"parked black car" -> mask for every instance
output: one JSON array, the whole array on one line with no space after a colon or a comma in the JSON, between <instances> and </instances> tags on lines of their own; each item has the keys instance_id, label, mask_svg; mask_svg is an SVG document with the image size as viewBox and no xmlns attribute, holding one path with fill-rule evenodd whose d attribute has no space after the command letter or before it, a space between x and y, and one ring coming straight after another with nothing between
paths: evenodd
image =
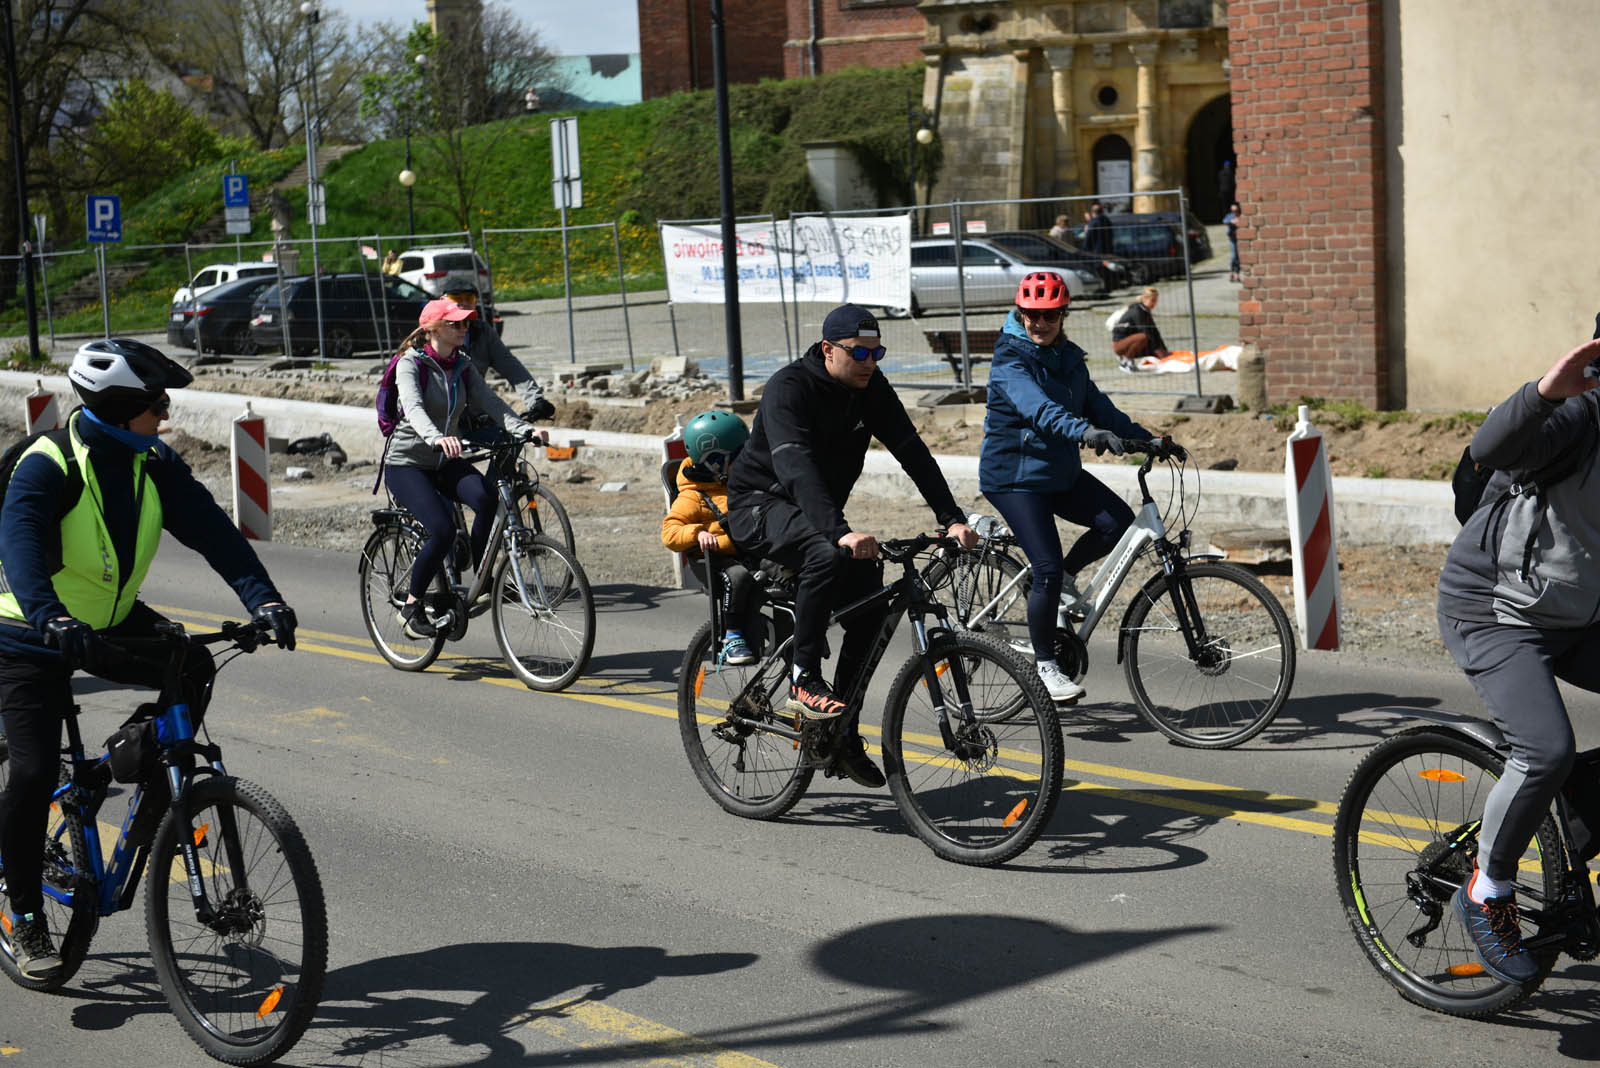
<instances>
[{"instance_id":1,"label":"parked black car","mask_svg":"<svg viewBox=\"0 0 1600 1068\"><path fill-rule=\"evenodd\" d=\"M200 352L249 356L255 355L260 349L250 326L255 298L265 289L275 284L275 276L249 277L212 288L183 306L184 318L177 341L172 340L172 327L178 323L169 324L169 341Z\"/></svg>"},{"instance_id":2,"label":"parked black car","mask_svg":"<svg viewBox=\"0 0 1600 1068\"><path fill-rule=\"evenodd\" d=\"M1047 235L1029 231L1002 231L983 234L990 242L1009 249L1032 263L1044 263L1094 271L1110 289L1147 284L1148 272L1142 265L1129 263L1114 254L1094 255Z\"/></svg>"},{"instance_id":3,"label":"parked black car","mask_svg":"<svg viewBox=\"0 0 1600 1068\"><path fill-rule=\"evenodd\" d=\"M1191 212L1187 212L1185 229L1188 241L1190 263L1195 264L1211 258L1213 252L1208 234L1203 223ZM1152 214L1156 217L1165 219L1176 226L1179 216L1177 212L1159 212Z\"/></svg>"},{"instance_id":4,"label":"parked black car","mask_svg":"<svg viewBox=\"0 0 1600 1068\"><path fill-rule=\"evenodd\" d=\"M373 351L397 344L415 329L420 311L432 297L412 284L390 276L354 273L321 276L320 285L326 358L344 358L360 351ZM290 344L294 355L314 353L317 347L317 299L310 275L286 280L281 300L289 324ZM280 314L280 286L270 285L255 297L250 324L256 343L263 349L281 349L283 341ZM387 339L382 326L385 312L389 323Z\"/></svg>"},{"instance_id":5,"label":"parked black car","mask_svg":"<svg viewBox=\"0 0 1600 1068\"><path fill-rule=\"evenodd\" d=\"M1184 253L1175 213L1112 213L1105 216L1111 223L1111 251L1126 260L1142 263L1149 272L1150 280L1182 276L1184 272ZM1082 248L1085 228L1080 225L1072 233L1072 242Z\"/></svg>"}]
</instances>

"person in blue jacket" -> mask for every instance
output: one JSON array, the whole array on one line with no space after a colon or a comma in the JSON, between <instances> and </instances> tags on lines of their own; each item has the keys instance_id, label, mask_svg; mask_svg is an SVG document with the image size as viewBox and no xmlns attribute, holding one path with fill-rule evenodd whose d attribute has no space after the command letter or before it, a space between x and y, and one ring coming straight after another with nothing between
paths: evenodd
<instances>
[{"instance_id":1,"label":"person in blue jacket","mask_svg":"<svg viewBox=\"0 0 1600 1068\"><path fill-rule=\"evenodd\" d=\"M1063 278L1054 272L1033 272L1024 277L993 353L979 471L980 488L1011 529L1033 568L1027 611L1029 634L1041 679L1055 701L1073 704L1086 692L1058 667L1053 654L1058 608L1070 614L1080 599L1074 577L1082 568L1108 553L1134 519L1132 509L1115 493L1082 468L1079 451L1082 446L1123 454L1122 438L1147 439L1153 435L1114 406L1090 379L1083 350L1064 336L1063 323L1070 297ZM1087 528L1063 558L1055 517Z\"/></svg>"},{"instance_id":2,"label":"person in blue jacket","mask_svg":"<svg viewBox=\"0 0 1600 1068\"><path fill-rule=\"evenodd\" d=\"M123 337L91 341L79 349L67 374L83 405L68 416L65 442L40 437L18 460L6 486L0 526L0 559L7 592L0 593L0 717L9 754L0 805L0 856L11 914L0 928L0 946L27 979L46 980L62 967L42 911L42 867L49 805L58 777L63 721L74 705L70 679L78 668L114 682L160 688L164 666L114 649L107 641L153 636L165 619L137 597L164 531L202 555L257 619L269 625L279 647L294 649L296 620L253 549L178 455L155 434L170 405L168 391L190 384L191 373L150 345ZM196 728L201 722L215 669L210 653L195 647L186 656L182 681ZM139 818L158 817L168 808L165 780L150 780ZM129 838L153 831L136 820Z\"/></svg>"}]
</instances>

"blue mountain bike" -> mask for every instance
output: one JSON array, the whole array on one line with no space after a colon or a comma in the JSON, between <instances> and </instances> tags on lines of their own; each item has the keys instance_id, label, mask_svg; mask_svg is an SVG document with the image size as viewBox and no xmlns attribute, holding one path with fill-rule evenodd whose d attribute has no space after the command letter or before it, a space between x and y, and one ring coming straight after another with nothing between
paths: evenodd
<instances>
[{"instance_id":1,"label":"blue mountain bike","mask_svg":"<svg viewBox=\"0 0 1600 1068\"><path fill-rule=\"evenodd\" d=\"M53 796L43 863L44 914L64 966L48 980L27 979L18 968L10 935L8 910L0 910L0 969L17 984L32 990L59 990L81 968L100 918L130 908L142 873L148 867L144 913L154 966L165 997L186 1031L211 1057L234 1065L259 1065L276 1059L298 1042L320 1002L326 967L328 935L323 889L309 849L295 822L263 788L226 774L218 745L196 739L179 683L185 654L193 646L227 643L234 652L252 652L270 637L267 625L228 623L219 632L190 635L171 622L153 638L118 642L118 650L137 656L152 645L167 657L160 702L142 705L115 736L118 755L86 756L75 709L66 720L68 742L60 787ZM97 820L114 778L134 785L120 831ZM8 749L0 736L0 789L6 782ZM108 857L102 840L115 842Z\"/></svg>"}]
</instances>

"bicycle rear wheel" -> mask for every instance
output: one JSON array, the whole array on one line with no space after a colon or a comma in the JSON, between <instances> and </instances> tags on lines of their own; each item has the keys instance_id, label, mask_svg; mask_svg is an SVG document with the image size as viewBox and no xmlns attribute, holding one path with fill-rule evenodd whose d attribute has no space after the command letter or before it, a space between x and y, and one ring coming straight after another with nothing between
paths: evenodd
<instances>
[{"instance_id":1,"label":"bicycle rear wheel","mask_svg":"<svg viewBox=\"0 0 1600 1068\"><path fill-rule=\"evenodd\" d=\"M793 716L786 711L789 658L743 666L719 664L713 650L713 630L708 620L692 636L680 672L678 702L680 734L691 769L707 793L725 810L743 818L772 820L789 811L808 789L814 773L790 739L760 730L759 724L775 724L793 728ZM744 701L735 709L732 702L759 673L763 673Z\"/></svg>"},{"instance_id":2,"label":"bicycle rear wheel","mask_svg":"<svg viewBox=\"0 0 1600 1068\"><path fill-rule=\"evenodd\" d=\"M259 1065L279 1057L296 1043L313 1017L321 997L326 969L328 931L323 891L309 848L294 821L265 790L244 780L211 777L194 782L187 800L188 820L165 816L153 843L146 894L146 923L154 965L165 996L186 1032L211 1057L235 1065ZM199 866L213 917L204 923L196 916L178 836L195 835Z\"/></svg>"},{"instance_id":3,"label":"bicycle rear wheel","mask_svg":"<svg viewBox=\"0 0 1600 1068\"><path fill-rule=\"evenodd\" d=\"M52 802L47 822L42 873L43 916L62 964L61 970L47 981L24 977L16 964L3 862L0 860L0 970L18 985L37 992L62 988L81 967L99 922L84 825L78 812L65 812L60 804ZM8 786L9 752L4 736L0 734L0 792ZM70 779L70 767L62 765L60 782Z\"/></svg>"},{"instance_id":4,"label":"bicycle rear wheel","mask_svg":"<svg viewBox=\"0 0 1600 1068\"><path fill-rule=\"evenodd\" d=\"M952 609L954 620L969 629L981 631L1004 642L1015 640L1027 643L1027 602L1031 587L1031 574L1026 564L1003 552L947 549L922 571L923 579L934 599Z\"/></svg>"},{"instance_id":5,"label":"bicycle rear wheel","mask_svg":"<svg viewBox=\"0 0 1600 1068\"><path fill-rule=\"evenodd\" d=\"M363 621L376 648L392 666L405 671L422 671L432 664L441 652L446 640L444 635L415 640L406 634L400 616L410 592L412 565L423 544L422 535L408 526L389 524L376 529L364 546L358 570ZM442 576L434 584L442 592L444 584Z\"/></svg>"},{"instance_id":6,"label":"bicycle rear wheel","mask_svg":"<svg viewBox=\"0 0 1600 1068\"><path fill-rule=\"evenodd\" d=\"M579 677L589 661L595 637L595 611L591 589L581 566L563 546L544 534L520 540L518 548L501 559L491 586L493 629L508 668L528 687L549 692L564 689Z\"/></svg>"},{"instance_id":7,"label":"bicycle rear wheel","mask_svg":"<svg viewBox=\"0 0 1600 1068\"><path fill-rule=\"evenodd\" d=\"M1063 771L1062 742L1053 703L1034 669L1008 649L985 637L964 632L939 638L926 654L914 656L903 666L892 685L884 716L883 747L888 784L909 827L940 857L960 863L989 866L1004 863L1026 850L1046 827L1058 799ZM1022 706L1002 720L966 722L958 705L958 682L965 683L973 709ZM950 716L951 739L947 742L925 678L925 660L931 657Z\"/></svg>"},{"instance_id":8,"label":"bicycle rear wheel","mask_svg":"<svg viewBox=\"0 0 1600 1068\"><path fill-rule=\"evenodd\" d=\"M1448 1015L1482 1017L1511 1008L1530 996L1553 967L1558 949L1537 951L1538 976L1523 986L1504 983L1484 971L1450 900L1459 886L1471 876L1483 803L1504 767L1500 756L1452 732L1425 728L1394 736L1374 748L1355 769L1343 793L1333 828L1333 859L1337 889L1348 921L1368 961L1409 1001ZM1545 819L1519 863L1516 888L1523 906L1551 904L1559 897L1562 875L1562 850L1553 819ZM1525 917L1524 938L1535 933Z\"/></svg>"},{"instance_id":9,"label":"bicycle rear wheel","mask_svg":"<svg viewBox=\"0 0 1600 1068\"><path fill-rule=\"evenodd\" d=\"M1192 657L1164 575L1157 575L1133 597L1121 634L1124 671L1138 710L1153 726L1181 745L1204 748L1224 748L1238 745L1262 731L1281 710L1292 687L1296 663L1293 630L1281 605L1255 577L1234 565L1222 563L1189 563L1176 578L1186 618L1199 647L1198 655Z\"/></svg>"}]
</instances>

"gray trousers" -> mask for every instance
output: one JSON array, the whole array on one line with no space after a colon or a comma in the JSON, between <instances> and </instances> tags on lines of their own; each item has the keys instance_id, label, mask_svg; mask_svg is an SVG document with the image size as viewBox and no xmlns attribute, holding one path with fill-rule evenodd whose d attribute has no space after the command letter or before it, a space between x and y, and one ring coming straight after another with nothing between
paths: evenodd
<instances>
[{"instance_id":1,"label":"gray trousers","mask_svg":"<svg viewBox=\"0 0 1600 1068\"><path fill-rule=\"evenodd\" d=\"M1573 767L1576 751L1569 715L1556 684L1557 678L1586 690L1600 693L1600 626L1578 629L1547 629L1454 619L1441 614L1438 618L1443 644L1470 680L1494 721L1512 745L1505 772L1485 800L1478 865L1494 880L1514 880L1518 862Z\"/></svg>"}]
</instances>

